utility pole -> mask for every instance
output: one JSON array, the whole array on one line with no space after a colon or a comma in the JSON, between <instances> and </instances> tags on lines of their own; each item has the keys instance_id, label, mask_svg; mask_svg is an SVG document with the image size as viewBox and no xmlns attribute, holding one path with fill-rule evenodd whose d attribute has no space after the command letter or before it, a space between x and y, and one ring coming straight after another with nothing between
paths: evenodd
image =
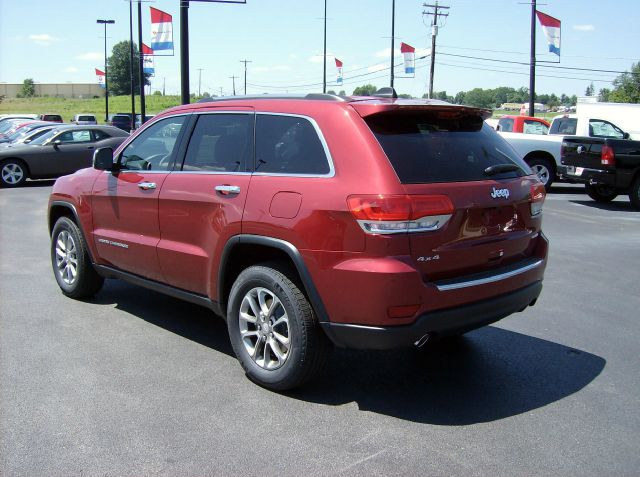
<instances>
[{"instance_id":1,"label":"utility pole","mask_svg":"<svg viewBox=\"0 0 640 477\"><path fill-rule=\"evenodd\" d=\"M190 104L189 78L189 45L188 24L189 2L188 0L180 0L180 50L181 72L181 104Z\"/></svg>"},{"instance_id":2,"label":"utility pole","mask_svg":"<svg viewBox=\"0 0 640 477\"><path fill-rule=\"evenodd\" d=\"M228 78L232 79L233 83L233 94L235 97L236 93L235 84L235 79L239 77L233 76L232 76Z\"/></svg>"},{"instance_id":3,"label":"utility pole","mask_svg":"<svg viewBox=\"0 0 640 477\"><path fill-rule=\"evenodd\" d=\"M240 60L241 63L244 63L244 95L248 94L247 93L247 63L253 62L249 60L244 59L246 60Z\"/></svg>"},{"instance_id":4,"label":"utility pole","mask_svg":"<svg viewBox=\"0 0 640 477\"><path fill-rule=\"evenodd\" d=\"M129 16L130 38L130 81L131 107L131 114L130 129L133 131L135 128L135 93L134 76L135 78L134 69L134 58L133 35L133 10L132 3L133 2L129 1Z\"/></svg>"},{"instance_id":5,"label":"utility pole","mask_svg":"<svg viewBox=\"0 0 640 477\"><path fill-rule=\"evenodd\" d=\"M536 22L535 24L536 12L536 0L531 0L531 34L530 57L530 71L529 94L529 115L534 117L535 109L534 99L535 97L535 69L536 59L535 38L536 40L535 32Z\"/></svg>"},{"instance_id":6,"label":"utility pole","mask_svg":"<svg viewBox=\"0 0 640 477\"><path fill-rule=\"evenodd\" d=\"M201 74L203 70L202 68L198 68L199 74L198 91L198 97L202 96L201 95Z\"/></svg>"},{"instance_id":7,"label":"utility pole","mask_svg":"<svg viewBox=\"0 0 640 477\"><path fill-rule=\"evenodd\" d=\"M138 20L138 26L139 68L140 110L141 117L140 122L141 127L144 124L146 115L145 96L145 92L144 90L145 86L144 63L142 35L142 19L141 0L138 0L137 10Z\"/></svg>"},{"instance_id":8,"label":"utility pole","mask_svg":"<svg viewBox=\"0 0 640 477\"><path fill-rule=\"evenodd\" d=\"M327 0L324 0L324 36L323 71L323 93L326 93L326 72L327 64L326 66L327 56L327 40L326 42L327 36Z\"/></svg>"},{"instance_id":9,"label":"utility pole","mask_svg":"<svg viewBox=\"0 0 640 477\"><path fill-rule=\"evenodd\" d=\"M105 84L105 122L107 122L109 118L108 102L109 98L108 79L108 70L107 47L107 24L114 24L116 20L104 19L97 19L96 23L100 24L104 24L104 62Z\"/></svg>"},{"instance_id":10,"label":"utility pole","mask_svg":"<svg viewBox=\"0 0 640 477\"><path fill-rule=\"evenodd\" d=\"M163 84L162 95L165 96L165 91L166 81L166 77L163 77Z\"/></svg>"},{"instance_id":11,"label":"utility pole","mask_svg":"<svg viewBox=\"0 0 640 477\"><path fill-rule=\"evenodd\" d=\"M223 95L223 89L222 87L218 88L220 89L220 97L224 96Z\"/></svg>"},{"instance_id":12,"label":"utility pole","mask_svg":"<svg viewBox=\"0 0 640 477\"><path fill-rule=\"evenodd\" d=\"M393 88L394 86L394 51L395 29L395 0L392 0L392 17L391 40L391 53L390 76L390 87Z\"/></svg>"},{"instance_id":13,"label":"utility pole","mask_svg":"<svg viewBox=\"0 0 640 477\"><path fill-rule=\"evenodd\" d=\"M438 26L439 17L448 17L448 13L440 13L439 10L447 10L451 7L441 5L440 6L436 0L435 5L423 3L423 7L433 9L430 11L423 11L423 15L434 16L431 23L432 31L431 63L430 68L429 95L429 99L433 99L433 85L435 61L436 42L436 38L438 31L439 24Z\"/></svg>"}]
</instances>

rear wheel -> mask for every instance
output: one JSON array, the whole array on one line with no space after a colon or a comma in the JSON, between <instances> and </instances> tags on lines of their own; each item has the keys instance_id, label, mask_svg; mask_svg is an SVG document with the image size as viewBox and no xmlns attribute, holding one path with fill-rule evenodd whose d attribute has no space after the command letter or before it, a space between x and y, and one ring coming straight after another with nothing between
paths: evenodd
<instances>
[{"instance_id":1,"label":"rear wheel","mask_svg":"<svg viewBox=\"0 0 640 477\"><path fill-rule=\"evenodd\" d=\"M640 211L640 175L634 181L629 192L629 196L632 206Z\"/></svg>"},{"instance_id":2,"label":"rear wheel","mask_svg":"<svg viewBox=\"0 0 640 477\"><path fill-rule=\"evenodd\" d=\"M91 263L83 237L79 228L73 221L66 217L61 217L55 224L52 235L51 248L51 258L52 266L56 280L63 293L68 297L79 299L92 297L103 287L104 279L97 274Z\"/></svg>"},{"instance_id":3,"label":"rear wheel","mask_svg":"<svg viewBox=\"0 0 640 477\"><path fill-rule=\"evenodd\" d=\"M527 161L527 162L533 171L538 177L545 187L546 190L548 191L551 185L556 179L555 171L553 167L547 159L535 157Z\"/></svg>"},{"instance_id":4,"label":"rear wheel","mask_svg":"<svg viewBox=\"0 0 640 477\"><path fill-rule=\"evenodd\" d=\"M615 188L606 185L598 184L585 184L585 190L590 198L597 202L604 203L609 202L616 198L618 194Z\"/></svg>"},{"instance_id":5,"label":"rear wheel","mask_svg":"<svg viewBox=\"0 0 640 477\"><path fill-rule=\"evenodd\" d=\"M14 187L22 185L27 180L27 168L23 161L15 159L10 159L3 162L0 166L0 184L4 187Z\"/></svg>"},{"instance_id":6,"label":"rear wheel","mask_svg":"<svg viewBox=\"0 0 640 477\"><path fill-rule=\"evenodd\" d=\"M227 320L229 335L235 354L249 378L260 385L273 390L287 390L301 385L315 377L323 368L331 348L330 343L319 326L309 302L301 291L277 265L270 264L249 267L240 274L234 284L230 293Z\"/></svg>"}]
</instances>

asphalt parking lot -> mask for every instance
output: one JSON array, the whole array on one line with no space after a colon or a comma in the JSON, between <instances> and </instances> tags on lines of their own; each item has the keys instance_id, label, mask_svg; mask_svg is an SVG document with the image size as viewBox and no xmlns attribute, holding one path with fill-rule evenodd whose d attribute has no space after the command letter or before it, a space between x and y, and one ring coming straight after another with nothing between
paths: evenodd
<instances>
[{"instance_id":1,"label":"asphalt parking lot","mask_svg":"<svg viewBox=\"0 0 640 477\"><path fill-rule=\"evenodd\" d=\"M637 475L640 468L640 325L640 212L633 210L625 196L604 207L590 200L578 186L554 187L545 204L544 229L552 244L542 297L537 305L496 325L475 331L455 345L433 347L423 353L409 351L381 353L336 350L322 378L296 393L278 394L259 388L246 379L232 354L224 323L204 309L119 281L110 281L92 302L72 301L61 294L50 270L46 207L51 181L0 191L0 476L100 475L566 475Z\"/></svg>"}]
</instances>

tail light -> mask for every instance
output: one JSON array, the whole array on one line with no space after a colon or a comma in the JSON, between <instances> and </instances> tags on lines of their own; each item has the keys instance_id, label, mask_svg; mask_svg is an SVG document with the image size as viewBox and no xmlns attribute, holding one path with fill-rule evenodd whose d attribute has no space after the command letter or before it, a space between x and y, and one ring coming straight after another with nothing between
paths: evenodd
<instances>
[{"instance_id":1,"label":"tail light","mask_svg":"<svg viewBox=\"0 0 640 477\"><path fill-rule=\"evenodd\" d=\"M349 209L365 232L373 234L390 234L432 231L442 228L452 216L454 209L453 204L447 196L439 195L363 195L348 197L347 201Z\"/></svg>"},{"instance_id":2,"label":"tail light","mask_svg":"<svg viewBox=\"0 0 640 477\"><path fill-rule=\"evenodd\" d=\"M546 192L544 185L540 183L532 185L530 191L530 207L532 216L537 216L542 212L544 200L545 200Z\"/></svg>"},{"instance_id":3,"label":"tail light","mask_svg":"<svg viewBox=\"0 0 640 477\"><path fill-rule=\"evenodd\" d=\"M607 166L611 167L615 166L615 154L613 149L609 145L603 144L601 152L601 163L603 166Z\"/></svg>"}]
</instances>

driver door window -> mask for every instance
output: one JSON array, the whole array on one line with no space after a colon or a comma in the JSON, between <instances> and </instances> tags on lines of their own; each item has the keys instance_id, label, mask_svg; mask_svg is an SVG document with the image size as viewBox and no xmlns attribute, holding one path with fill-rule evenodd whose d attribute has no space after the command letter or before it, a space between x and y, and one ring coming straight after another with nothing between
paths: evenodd
<instances>
[{"instance_id":1,"label":"driver door window","mask_svg":"<svg viewBox=\"0 0 640 477\"><path fill-rule=\"evenodd\" d=\"M174 160L175 150L177 139L187 116L178 116L159 121L146 129L123 150L119 158L120 170L168 171L172 169Z\"/></svg>"}]
</instances>

